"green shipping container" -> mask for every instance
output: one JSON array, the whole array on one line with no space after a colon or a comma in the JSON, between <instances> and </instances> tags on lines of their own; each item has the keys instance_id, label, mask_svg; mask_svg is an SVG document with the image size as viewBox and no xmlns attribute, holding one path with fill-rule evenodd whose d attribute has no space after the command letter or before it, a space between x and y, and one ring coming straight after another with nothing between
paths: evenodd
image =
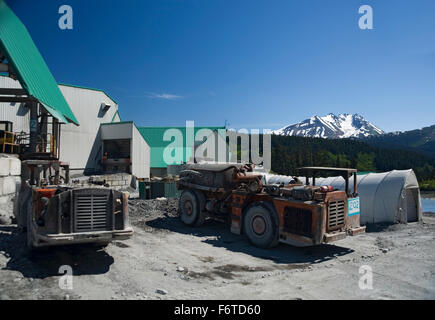
<instances>
[{"instance_id":1,"label":"green shipping container","mask_svg":"<svg viewBox=\"0 0 435 320\"><path fill-rule=\"evenodd\" d=\"M175 182L169 182L165 183L165 197L168 198L179 198L181 193L181 191L177 189L176 184Z\"/></svg>"},{"instance_id":2,"label":"green shipping container","mask_svg":"<svg viewBox=\"0 0 435 320\"><path fill-rule=\"evenodd\" d=\"M139 198L142 199L150 199L150 182L139 181Z\"/></svg>"},{"instance_id":3,"label":"green shipping container","mask_svg":"<svg viewBox=\"0 0 435 320\"><path fill-rule=\"evenodd\" d=\"M145 182L141 181L139 181L139 198L142 199L146 199L145 184Z\"/></svg>"},{"instance_id":4,"label":"green shipping container","mask_svg":"<svg viewBox=\"0 0 435 320\"><path fill-rule=\"evenodd\" d=\"M165 182L155 181L154 181L150 183L150 199L154 199L162 197L165 197Z\"/></svg>"},{"instance_id":5,"label":"green shipping container","mask_svg":"<svg viewBox=\"0 0 435 320\"><path fill-rule=\"evenodd\" d=\"M181 194L181 191L177 189L175 182L168 182L154 181L152 182L139 182L139 195L140 199L155 199L160 197L171 198L179 198Z\"/></svg>"}]
</instances>

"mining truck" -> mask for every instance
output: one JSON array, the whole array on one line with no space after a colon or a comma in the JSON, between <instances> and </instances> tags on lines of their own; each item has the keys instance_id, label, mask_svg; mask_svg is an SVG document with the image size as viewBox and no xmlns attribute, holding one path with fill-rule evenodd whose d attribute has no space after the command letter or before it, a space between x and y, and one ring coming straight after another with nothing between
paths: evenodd
<instances>
[{"instance_id":1,"label":"mining truck","mask_svg":"<svg viewBox=\"0 0 435 320\"><path fill-rule=\"evenodd\" d=\"M255 172L253 164L227 163L199 163L195 164L186 164L184 169L180 171L177 183L177 188L182 191L179 201L179 214L182 222L190 226L201 226L207 217L229 223L232 233L239 234L245 234L252 244L258 247L267 248L274 247L280 242L296 246L310 246L328 243L364 232L366 227L360 227L359 202L357 191L357 170L344 168L306 167L298 169L306 178L305 184L298 178L294 178L287 184L263 184L263 173ZM346 191L337 190L329 186L315 186L315 177L322 172L329 174L339 174L346 180ZM353 174L354 188L351 194L349 190L349 179Z\"/></svg>"},{"instance_id":2,"label":"mining truck","mask_svg":"<svg viewBox=\"0 0 435 320\"><path fill-rule=\"evenodd\" d=\"M130 238L134 232L129 223L128 208L128 194L107 187L91 184L85 187L77 186L70 182L69 175L69 164L55 160L25 160L21 163L27 168L28 179L24 178L15 205L14 211L19 227L27 232L27 246L31 249L48 246L84 243L93 243L103 247L113 240L122 240Z\"/></svg>"}]
</instances>

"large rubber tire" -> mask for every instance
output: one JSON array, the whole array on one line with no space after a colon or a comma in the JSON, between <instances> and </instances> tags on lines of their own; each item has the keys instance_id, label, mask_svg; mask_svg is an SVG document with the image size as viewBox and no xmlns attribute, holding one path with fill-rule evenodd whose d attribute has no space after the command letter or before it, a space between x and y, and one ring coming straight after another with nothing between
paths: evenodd
<instances>
[{"instance_id":1,"label":"large rubber tire","mask_svg":"<svg viewBox=\"0 0 435 320\"><path fill-rule=\"evenodd\" d=\"M192 226L196 225L201 210L197 195L194 191L184 190L181 195L179 201L179 206L180 218L183 223L187 225Z\"/></svg>"},{"instance_id":2,"label":"large rubber tire","mask_svg":"<svg viewBox=\"0 0 435 320\"><path fill-rule=\"evenodd\" d=\"M203 192L199 190L194 190L194 192L198 200L199 208L199 212L198 217L196 221L195 226L197 226L198 227L203 225L207 216L207 213L205 209L206 199L206 198Z\"/></svg>"},{"instance_id":3,"label":"large rubber tire","mask_svg":"<svg viewBox=\"0 0 435 320\"><path fill-rule=\"evenodd\" d=\"M276 246L279 241L279 227L278 218L273 208L267 204L259 201L248 208L244 216L243 222L244 232L252 244L261 248L270 248Z\"/></svg>"}]
</instances>

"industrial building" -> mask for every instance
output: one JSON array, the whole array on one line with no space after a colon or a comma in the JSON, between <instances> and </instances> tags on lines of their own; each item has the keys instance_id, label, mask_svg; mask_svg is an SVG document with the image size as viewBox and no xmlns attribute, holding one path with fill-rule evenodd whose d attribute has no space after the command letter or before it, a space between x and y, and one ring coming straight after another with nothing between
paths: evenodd
<instances>
[{"instance_id":1,"label":"industrial building","mask_svg":"<svg viewBox=\"0 0 435 320\"><path fill-rule=\"evenodd\" d=\"M138 178L149 178L153 176L164 177L167 173L167 166L191 161L195 150L203 141L194 141L194 148L188 148L186 142L186 127L138 127L132 122L122 122L120 116L117 102L107 93L103 90L67 84L57 84L60 90L80 125L69 123L62 124L59 142L59 160L69 163L72 177L87 174L126 172L134 175ZM30 133L30 111L25 103L0 103L0 120L12 122L12 131L17 133L21 132ZM174 129L181 133L183 140L183 144L175 148L180 156L174 163L166 163L164 159L165 149L172 143L171 139L164 139L165 132L169 132ZM215 142L216 149L220 143L226 144L226 126L193 127L193 133L195 137L205 132L207 139L219 139L223 141ZM9 88L22 89L19 81L0 75L0 88ZM111 150L116 150L121 153L117 159ZM104 154L108 153L109 158Z\"/></svg>"},{"instance_id":2,"label":"industrial building","mask_svg":"<svg viewBox=\"0 0 435 320\"><path fill-rule=\"evenodd\" d=\"M103 124L120 123L120 118L117 103L103 90L63 84L58 84L59 88L80 125L78 126L73 123L69 123L61 125L60 138L58 143L59 155L59 160L70 164L71 176L76 176L86 174L94 174L108 172L103 165L103 140L127 140L132 143L128 157L129 165L125 168L120 168L119 172L131 173L138 178L149 178L149 147L135 126L130 123L128 133L123 126L109 127L102 127ZM30 110L25 103L0 103L0 120L12 122L12 131L18 133L30 133ZM0 88L12 88L21 89L20 83L8 77L0 76ZM109 171L114 173L116 168L112 166Z\"/></svg>"},{"instance_id":3,"label":"industrial building","mask_svg":"<svg viewBox=\"0 0 435 320\"><path fill-rule=\"evenodd\" d=\"M55 160L68 164L72 177L85 174L114 173L128 173L140 178L149 178L149 147L135 126L131 123L114 126L103 126L101 125L121 122L116 101L103 90L57 83L25 27L8 6L1 0L0 8L0 117L2 134L1 141L2 152L19 153L22 159L37 159L49 161ZM122 159L114 159L113 145L121 142L122 147L128 145L123 151ZM109 165L117 161L122 161L122 165Z\"/></svg>"},{"instance_id":4,"label":"industrial building","mask_svg":"<svg viewBox=\"0 0 435 320\"><path fill-rule=\"evenodd\" d=\"M187 131L186 127L138 127L139 131L150 147L150 168L151 176L157 176L161 177L166 175L168 165L175 165L193 161L192 156L194 155L195 151L203 142L203 140L193 142L193 147L189 149L187 142ZM215 157L207 160L217 161L218 149L218 145L227 147L226 140L226 130L225 125L221 127L193 127L193 133L194 137L201 136L205 136L208 141L214 141L215 151ZM176 135L177 133L180 134L183 141L182 144L172 146L175 160L169 164L164 158L165 149L175 142L171 138L172 134ZM169 137L164 137L166 132ZM226 157L226 148L225 150L225 159Z\"/></svg>"},{"instance_id":5,"label":"industrial building","mask_svg":"<svg viewBox=\"0 0 435 320\"><path fill-rule=\"evenodd\" d=\"M59 88L80 124L79 126L72 124L66 124L62 125L60 139L60 155L59 160L69 162L72 175L91 174L101 171L100 163L102 158L101 150L102 146L101 142L100 125L103 123L120 121L117 104L108 94L101 90L94 89L61 84ZM81 149L77 153L77 145Z\"/></svg>"},{"instance_id":6,"label":"industrial building","mask_svg":"<svg viewBox=\"0 0 435 320\"><path fill-rule=\"evenodd\" d=\"M102 90L81 86L57 83L39 52L25 27L5 3L1 1L0 16L0 56L1 60L0 79L0 129L9 134L8 138L3 139L3 148L13 148L8 153L21 153L21 158L26 157L45 159L56 159L69 165L69 169L72 177L109 173L128 173L144 180L152 176L166 176L168 165L192 161L195 151L205 145L204 140L213 141L216 146L215 155L218 147L226 144L226 127L197 127L193 129L194 137L201 136L199 141L193 141L193 146L188 148L186 127L138 127L132 122L121 122L117 103L109 94ZM164 156L172 142L170 138L165 140L165 134L175 130L181 135L182 141L175 149L176 159L171 162L165 161ZM205 160L222 160L209 155L202 153ZM220 154L226 154L226 150Z\"/></svg>"},{"instance_id":7,"label":"industrial building","mask_svg":"<svg viewBox=\"0 0 435 320\"><path fill-rule=\"evenodd\" d=\"M100 130L100 140L102 144L101 149L103 157L102 160L102 171L105 173L120 173L118 172L130 173L139 178L150 178L150 148L136 126L133 122L112 122L102 124Z\"/></svg>"}]
</instances>

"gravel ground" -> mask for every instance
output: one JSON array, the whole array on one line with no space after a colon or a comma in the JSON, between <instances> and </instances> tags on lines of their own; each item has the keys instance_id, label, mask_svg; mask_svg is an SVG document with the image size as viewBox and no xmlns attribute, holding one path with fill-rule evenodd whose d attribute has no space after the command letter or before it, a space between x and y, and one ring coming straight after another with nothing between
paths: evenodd
<instances>
[{"instance_id":1,"label":"gravel ground","mask_svg":"<svg viewBox=\"0 0 435 320\"><path fill-rule=\"evenodd\" d=\"M435 217L431 215L424 216L423 222L405 225L381 226L370 228L370 232L354 237L349 237L334 244L307 248L297 248L282 244L273 249L267 250L252 247L244 237L231 234L228 227L218 222L208 221L200 228L185 227L177 218L177 200L130 200L131 221L136 233L130 240L114 242L104 249L89 245L54 247L31 255L25 247L25 234L20 233L15 226L0 226L0 299L435 299L435 241ZM64 264L73 268L73 290L63 290L59 288L59 268ZM370 266L373 276L373 289L359 289L360 266Z\"/></svg>"}]
</instances>

